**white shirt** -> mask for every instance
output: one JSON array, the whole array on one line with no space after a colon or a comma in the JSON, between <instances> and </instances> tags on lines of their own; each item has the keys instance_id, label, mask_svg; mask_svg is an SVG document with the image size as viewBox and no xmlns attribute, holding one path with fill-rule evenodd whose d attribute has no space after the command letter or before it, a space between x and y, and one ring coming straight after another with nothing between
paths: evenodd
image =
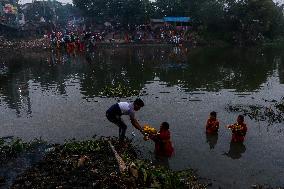
<instances>
[{"instance_id":1,"label":"white shirt","mask_svg":"<svg viewBox=\"0 0 284 189\"><path fill-rule=\"evenodd\" d=\"M134 105L133 103L123 102L119 102L118 104L121 111L122 115L129 115L131 119L134 119L135 117Z\"/></svg>"}]
</instances>

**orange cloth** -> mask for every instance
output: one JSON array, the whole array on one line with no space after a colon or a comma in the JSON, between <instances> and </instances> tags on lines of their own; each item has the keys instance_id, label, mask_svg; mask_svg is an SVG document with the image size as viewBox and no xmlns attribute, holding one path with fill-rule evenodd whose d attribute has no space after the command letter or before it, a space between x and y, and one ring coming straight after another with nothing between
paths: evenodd
<instances>
[{"instance_id":1,"label":"orange cloth","mask_svg":"<svg viewBox=\"0 0 284 189\"><path fill-rule=\"evenodd\" d=\"M210 118L207 120L206 129L206 133L210 134L217 133L219 128L219 121L215 118Z\"/></svg>"}]
</instances>

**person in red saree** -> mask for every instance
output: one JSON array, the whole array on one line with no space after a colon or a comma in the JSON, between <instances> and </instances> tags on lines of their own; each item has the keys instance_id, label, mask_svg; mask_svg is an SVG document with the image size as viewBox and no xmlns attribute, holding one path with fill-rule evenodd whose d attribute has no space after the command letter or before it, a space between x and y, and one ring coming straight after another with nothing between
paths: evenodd
<instances>
[{"instance_id":1,"label":"person in red saree","mask_svg":"<svg viewBox=\"0 0 284 189\"><path fill-rule=\"evenodd\" d=\"M245 137L247 132L247 127L245 123L244 122L244 117L243 115L239 115L237 118L237 123L230 125L227 126L227 128L231 129L232 133L232 138L231 142L244 142Z\"/></svg>"},{"instance_id":2,"label":"person in red saree","mask_svg":"<svg viewBox=\"0 0 284 189\"><path fill-rule=\"evenodd\" d=\"M155 155L159 157L170 157L173 155L174 149L172 145L170 133L169 129L169 125L167 122L163 122L160 127L160 131L156 135L152 135L148 136L155 142Z\"/></svg>"},{"instance_id":3,"label":"person in red saree","mask_svg":"<svg viewBox=\"0 0 284 189\"><path fill-rule=\"evenodd\" d=\"M206 128L206 133L209 134L217 134L218 132L219 126L219 122L217 118L217 113L214 111L210 113L210 116L208 120L207 119Z\"/></svg>"}]
</instances>

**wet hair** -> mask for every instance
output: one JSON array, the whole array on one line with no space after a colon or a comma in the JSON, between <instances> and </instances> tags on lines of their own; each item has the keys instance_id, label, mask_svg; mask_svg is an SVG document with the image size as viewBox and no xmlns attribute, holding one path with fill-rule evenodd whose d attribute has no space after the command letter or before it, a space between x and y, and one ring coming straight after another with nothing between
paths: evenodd
<instances>
[{"instance_id":1,"label":"wet hair","mask_svg":"<svg viewBox=\"0 0 284 189\"><path fill-rule=\"evenodd\" d=\"M139 98L137 98L134 102L134 104L138 105L139 107L143 107L144 106L144 102Z\"/></svg>"},{"instance_id":2,"label":"wet hair","mask_svg":"<svg viewBox=\"0 0 284 189\"><path fill-rule=\"evenodd\" d=\"M210 116L217 117L217 112L213 111L210 113Z\"/></svg>"},{"instance_id":3,"label":"wet hair","mask_svg":"<svg viewBox=\"0 0 284 189\"><path fill-rule=\"evenodd\" d=\"M169 123L167 122L162 122L162 124L161 124L163 129L164 129L168 130L169 128Z\"/></svg>"},{"instance_id":4,"label":"wet hair","mask_svg":"<svg viewBox=\"0 0 284 189\"><path fill-rule=\"evenodd\" d=\"M239 115L238 118L242 121L244 121L244 116L243 115Z\"/></svg>"}]
</instances>

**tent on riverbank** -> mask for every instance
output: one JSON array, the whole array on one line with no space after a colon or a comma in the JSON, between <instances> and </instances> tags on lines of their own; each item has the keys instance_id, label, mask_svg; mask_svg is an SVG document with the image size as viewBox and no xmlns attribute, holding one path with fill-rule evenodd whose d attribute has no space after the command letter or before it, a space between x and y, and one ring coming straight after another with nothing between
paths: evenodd
<instances>
[{"instance_id":1,"label":"tent on riverbank","mask_svg":"<svg viewBox=\"0 0 284 189\"><path fill-rule=\"evenodd\" d=\"M170 24L179 29L185 29L185 30L189 29L190 23L191 22L191 18L189 17L164 17L163 19L166 24Z\"/></svg>"},{"instance_id":2,"label":"tent on riverbank","mask_svg":"<svg viewBox=\"0 0 284 189\"><path fill-rule=\"evenodd\" d=\"M189 17L165 17L162 19L150 19L150 21L152 29L157 29L155 28L161 27L165 25L171 25L178 28L188 29L188 26L189 28L191 22L191 18Z\"/></svg>"}]
</instances>

